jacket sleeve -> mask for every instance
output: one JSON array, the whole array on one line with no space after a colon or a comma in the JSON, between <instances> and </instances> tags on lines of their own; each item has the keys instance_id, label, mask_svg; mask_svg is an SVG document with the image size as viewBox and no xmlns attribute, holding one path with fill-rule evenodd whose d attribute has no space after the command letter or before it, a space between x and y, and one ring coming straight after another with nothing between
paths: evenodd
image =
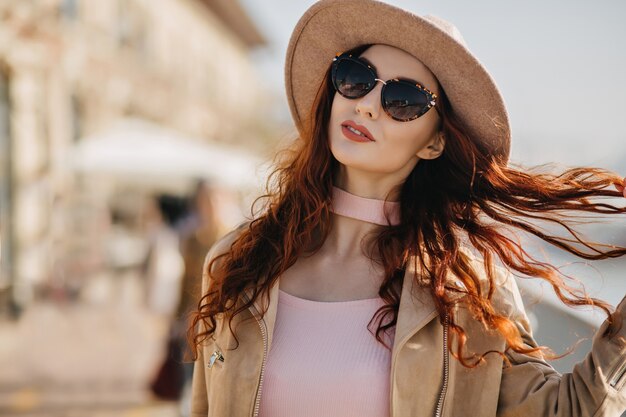
<instances>
[{"instance_id":1,"label":"jacket sleeve","mask_svg":"<svg viewBox=\"0 0 626 417\"><path fill-rule=\"evenodd\" d=\"M205 366L204 349L202 345L198 349L198 357L194 364L192 380L191 399L191 417L208 417L208 392L205 371ZM209 278L206 272L206 268L213 255L214 249L217 245L216 242L206 255L202 271L202 294L206 293L208 286L208 282ZM204 331L204 327L202 321L198 325L198 332Z\"/></svg>"},{"instance_id":2,"label":"jacket sleeve","mask_svg":"<svg viewBox=\"0 0 626 417\"><path fill-rule=\"evenodd\" d=\"M626 330L626 296L615 309L621 313L622 328L611 340L600 336L608 326L608 320L604 321L593 337L591 350L582 361L576 364L572 372L561 374L544 360L537 357L518 353L510 349L506 356L511 360L512 366L503 368L498 405L497 417L549 417L619 417L626 409ZM514 277L509 273L509 277L503 287L506 301L504 305L510 318L515 322L527 346L537 347Z\"/></svg>"},{"instance_id":3,"label":"jacket sleeve","mask_svg":"<svg viewBox=\"0 0 626 417\"><path fill-rule=\"evenodd\" d=\"M208 392L205 377L204 353L202 348L200 348L198 357L194 364L192 381L191 404L191 417L208 417Z\"/></svg>"},{"instance_id":4,"label":"jacket sleeve","mask_svg":"<svg viewBox=\"0 0 626 417\"><path fill-rule=\"evenodd\" d=\"M207 417L209 409L208 396L210 389L208 382L210 379L206 373L207 369L202 345L200 345L198 357L194 364L192 380L191 395L191 417ZM237 236L249 222L246 221L220 239L212 245L205 258L202 270L202 275L201 296L207 293L210 283L210 278L207 272L207 268L210 261L219 254L227 252ZM205 331L202 320L199 324L199 332Z\"/></svg>"}]
</instances>

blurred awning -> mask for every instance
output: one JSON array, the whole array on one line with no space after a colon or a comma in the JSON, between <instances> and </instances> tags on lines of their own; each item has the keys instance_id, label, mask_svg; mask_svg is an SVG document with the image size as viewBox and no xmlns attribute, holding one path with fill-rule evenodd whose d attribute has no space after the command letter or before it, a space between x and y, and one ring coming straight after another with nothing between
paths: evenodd
<instances>
[{"instance_id":1,"label":"blurred awning","mask_svg":"<svg viewBox=\"0 0 626 417\"><path fill-rule=\"evenodd\" d=\"M110 176L135 183L154 184L187 184L201 178L208 179L219 185L248 189L255 188L262 188L269 165L256 156L237 149L192 138L142 119L126 118L120 120L104 131L81 139L77 143L70 151L69 159L73 168L78 172Z\"/></svg>"}]
</instances>

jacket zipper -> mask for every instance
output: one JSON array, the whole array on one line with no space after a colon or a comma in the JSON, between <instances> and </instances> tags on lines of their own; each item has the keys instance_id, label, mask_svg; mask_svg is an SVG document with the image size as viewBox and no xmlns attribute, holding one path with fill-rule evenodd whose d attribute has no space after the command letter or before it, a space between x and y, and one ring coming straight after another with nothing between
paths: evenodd
<instances>
[{"instance_id":1,"label":"jacket zipper","mask_svg":"<svg viewBox=\"0 0 626 417\"><path fill-rule=\"evenodd\" d=\"M622 363L618 365L615 369L613 374L609 380L609 383L611 387L615 388L619 384L618 383L626 373L626 362L622 362Z\"/></svg>"},{"instance_id":2,"label":"jacket zipper","mask_svg":"<svg viewBox=\"0 0 626 417\"><path fill-rule=\"evenodd\" d=\"M443 355L444 377L435 414L435 417L441 417L442 408L444 402L448 384L449 364L448 357L449 353L447 349L448 323L448 316L447 313L444 320L443 335ZM395 375L395 355L392 359L391 371L390 396L389 398L390 402L390 417L393 417L393 408L392 404L393 398L393 390ZM412 335L411 333L401 340L397 353L401 347Z\"/></svg>"},{"instance_id":3,"label":"jacket zipper","mask_svg":"<svg viewBox=\"0 0 626 417\"><path fill-rule=\"evenodd\" d=\"M254 306L252 306L256 313L254 316L258 323L262 333L264 349L261 370L259 381L257 387L257 391L255 397L255 404L254 408L253 417L257 417L259 412L260 401L260 397L261 393L265 366L267 353L267 346L266 325L264 320L258 318L260 315ZM248 297L246 295L245 298L249 301Z\"/></svg>"},{"instance_id":4,"label":"jacket zipper","mask_svg":"<svg viewBox=\"0 0 626 417\"><path fill-rule=\"evenodd\" d=\"M441 417L444 402L448 384L449 364L449 354L447 346L448 332L448 315L446 314L444 319L443 342L443 346L444 376L442 387L439 398L435 415L435 417Z\"/></svg>"}]
</instances>

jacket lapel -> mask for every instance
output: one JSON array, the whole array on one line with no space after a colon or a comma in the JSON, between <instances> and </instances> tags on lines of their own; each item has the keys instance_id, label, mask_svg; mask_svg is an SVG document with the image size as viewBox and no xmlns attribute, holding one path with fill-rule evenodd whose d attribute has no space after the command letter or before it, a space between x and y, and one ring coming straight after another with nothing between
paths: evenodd
<instances>
[{"instance_id":1,"label":"jacket lapel","mask_svg":"<svg viewBox=\"0 0 626 417\"><path fill-rule=\"evenodd\" d=\"M416 284L415 277L419 270L421 275L421 269L415 265L417 261L415 257L412 257L405 271L402 287L400 302L396 326L392 358L399 346L408 336L413 335L427 324L431 320L436 316L436 308L433 300L427 287ZM420 278L420 282L424 281Z\"/></svg>"},{"instance_id":2,"label":"jacket lapel","mask_svg":"<svg viewBox=\"0 0 626 417\"><path fill-rule=\"evenodd\" d=\"M260 315L261 309L269 304L268 309L263 318L266 326L268 338L268 353L271 346L273 336L273 332L276 320L278 301L278 296L280 277L278 278L270 288L269 293L269 300L265 297L258 297L254 300L253 305L256 310L253 314L258 317L257 311ZM248 300L252 298L253 289L247 287L244 291Z\"/></svg>"}]
</instances>

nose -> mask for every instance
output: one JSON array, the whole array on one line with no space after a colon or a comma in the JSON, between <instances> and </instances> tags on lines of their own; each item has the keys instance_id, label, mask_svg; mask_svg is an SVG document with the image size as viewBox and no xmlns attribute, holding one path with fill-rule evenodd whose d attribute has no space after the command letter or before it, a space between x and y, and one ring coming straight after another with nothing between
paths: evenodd
<instances>
[{"instance_id":1,"label":"nose","mask_svg":"<svg viewBox=\"0 0 626 417\"><path fill-rule=\"evenodd\" d=\"M380 89L378 84L364 96L358 99L356 105L355 109L357 113L363 113L367 114L370 118L375 119L379 118L381 107L381 93L382 85L386 85L386 82L380 79L376 78L375 81L381 81Z\"/></svg>"}]
</instances>

